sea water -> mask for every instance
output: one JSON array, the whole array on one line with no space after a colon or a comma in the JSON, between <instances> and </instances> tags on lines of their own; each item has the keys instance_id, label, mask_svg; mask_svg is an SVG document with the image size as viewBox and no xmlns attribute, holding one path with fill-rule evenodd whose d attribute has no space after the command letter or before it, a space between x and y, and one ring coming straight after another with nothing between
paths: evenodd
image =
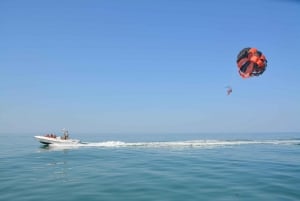
<instances>
[{"instance_id":1,"label":"sea water","mask_svg":"<svg viewBox=\"0 0 300 201\"><path fill-rule=\"evenodd\" d=\"M90 201L94 200L115 201L151 201L215 200L300 200L300 133L237 134L175 134L161 135L141 134L97 135L83 134L79 135L73 134L73 138L80 139L86 143L69 146L59 145L49 146L42 146L35 140L31 134L0 134L0 201L33 201L37 200L50 201L81 200Z\"/></svg>"}]
</instances>

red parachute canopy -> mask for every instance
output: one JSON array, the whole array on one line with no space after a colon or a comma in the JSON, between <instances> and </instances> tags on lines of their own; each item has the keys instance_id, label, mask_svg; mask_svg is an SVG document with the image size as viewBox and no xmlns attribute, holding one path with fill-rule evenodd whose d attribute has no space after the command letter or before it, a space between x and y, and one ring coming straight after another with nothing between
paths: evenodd
<instances>
[{"instance_id":1,"label":"red parachute canopy","mask_svg":"<svg viewBox=\"0 0 300 201\"><path fill-rule=\"evenodd\" d=\"M237 64L240 76L243 78L247 78L255 76L259 76L259 75L263 74L266 69L267 65L267 60L263 53L255 48L253 48L247 47L249 48L245 48L240 51L237 57Z\"/></svg>"}]
</instances>

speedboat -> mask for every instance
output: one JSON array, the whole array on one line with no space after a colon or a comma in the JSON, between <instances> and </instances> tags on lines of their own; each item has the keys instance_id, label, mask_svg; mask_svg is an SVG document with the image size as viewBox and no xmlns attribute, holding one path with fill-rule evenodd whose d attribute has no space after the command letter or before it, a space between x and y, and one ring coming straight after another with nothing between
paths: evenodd
<instances>
[{"instance_id":1,"label":"speedboat","mask_svg":"<svg viewBox=\"0 0 300 201\"><path fill-rule=\"evenodd\" d=\"M50 144L76 144L80 143L80 140L74 139L65 139L62 137L56 137L40 136L34 136L36 140L43 144L49 145Z\"/></svg>"},{"instance_id":2,"label":"speedboat","mask_svg":"<svg viewBox=\"0 0 300 201\"><path fill-rule=\"evenodd\" d=\"M63 136L57 136L54 134L48 134L44 136L34 136L36 140L43 144L47 145L52 144L68 144L66 145L76 144L80 143L80 140L74 139L69 139L69 134L67 130L63 129Z\"/></svg>"}]
</instances>

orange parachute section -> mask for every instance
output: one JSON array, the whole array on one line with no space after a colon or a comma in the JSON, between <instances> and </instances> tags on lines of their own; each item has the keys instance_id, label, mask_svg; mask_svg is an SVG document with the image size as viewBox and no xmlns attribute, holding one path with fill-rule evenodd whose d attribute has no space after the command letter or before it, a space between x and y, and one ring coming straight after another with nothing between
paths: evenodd
<instances>
[{"instance_id":1,"label":"orange parachute section","mask_svg":"<svg viewBox=\"0 0 300 201\"><path fill-rule=\"evenodd\" d=\"M252 48L248 47L250 48L245 48L240 51L237 57L237 65L239 72L240 76L243 78L249 78L254 76L258 76L262 74L263 74L266 69L267 65L267 60L264 54L260 51L255 48Z\"/></svg>"}]
</instances>

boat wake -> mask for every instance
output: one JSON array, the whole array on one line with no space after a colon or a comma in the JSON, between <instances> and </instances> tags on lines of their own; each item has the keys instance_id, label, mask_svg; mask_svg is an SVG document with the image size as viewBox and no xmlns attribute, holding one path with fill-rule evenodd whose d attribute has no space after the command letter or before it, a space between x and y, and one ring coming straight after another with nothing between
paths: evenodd
<instances>
[{"instance_id":1,"label":"boat wake","mask_svg":"<svg viewBox=\"0 0 300 201\"><path fill-rule=\"evenodd\" d=\"M245 145L256 144L285 145L300 145L300 139L291 139L287 140L201 140L179 141L174 141L152 142L131 142L115 141L93 142L81 142L74 144L50 144L49 147L57 148L62 147L74 148L85 147L113 148L131 147L150 148L190 148L188 147L195 148L206 148L219 147L234 146Z\"/></svg>"}]
</instances>

